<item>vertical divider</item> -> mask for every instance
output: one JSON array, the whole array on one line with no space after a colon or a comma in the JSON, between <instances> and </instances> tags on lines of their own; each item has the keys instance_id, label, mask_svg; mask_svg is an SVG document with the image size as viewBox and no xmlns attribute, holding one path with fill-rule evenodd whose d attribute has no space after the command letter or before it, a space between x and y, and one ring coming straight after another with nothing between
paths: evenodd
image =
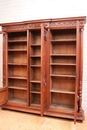
<instances>
[{"instance_id":1,"label":"vertical divider","mask_svg":"<svg viewBox=\"0 0 87 130\"><path fill-rule=\"evenodd\" d=\"M46 51L47 37L47 33L48 33L46 28L45 28L43 24L41 26L41 115L42 117L44 113L47 105L47 99L46 95L47 85L47 81L46 68L46 61L47 63L46 58Z\"/></svg>"},{"instance_id":2,"label":"vertical divider","mask_svg":"<svg viewBox=\"0 0 87 130\"><path fill-rule=\"evenodd\" d=\"M30 50L29 52L30 48L30 37L29 30L27 30L27 102L29 107L30 103L30 99L29 101L30 97L30 80L29 76L30 72Z\"/></svg>"},{"instance_id":3,"label":"vertical divider","mask_svg":"<svg viewBox=\"0 0 87 130\"><path fill-rule=\"evenodd\" d=\"M50 29L48 27L48 36L47 49L47 57L46 55L47 59L47 72L46 70L47 74L47 108L49 108L50 104Z\"/></svg>"},{"instance_id":4,"label":"vertical divider","mask_svg":"<svg viewBox=\"0 0 87 130\"><path fill-rule=\"evenodd\" d=\"M8 88L8 35L5 35L6 39L6 44L5 45L6 51L5 55L6 53L6 64L5 62L6 65L6 69L5 67L6 71L6 87ZM10 98L8 96L8 92L7 93L7 98ZM10 91L8 89L7 89L7 91ZM3 67L3 69L4 69L4 68Z\"/></svg>"}]
</instances>

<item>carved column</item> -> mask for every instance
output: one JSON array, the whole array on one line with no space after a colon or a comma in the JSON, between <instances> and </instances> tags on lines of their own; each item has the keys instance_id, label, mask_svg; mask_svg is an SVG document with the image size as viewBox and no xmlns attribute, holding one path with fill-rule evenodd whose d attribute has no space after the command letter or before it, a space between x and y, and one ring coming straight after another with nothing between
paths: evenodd
<instances>
[{"instance_id":1,"label":"carved column","mask_svg":"<svg viewBox=\"0 0 87 130\"><path fill-rule=\"evenodd\" d=\"M79 85L79 94L78 92L79 96L79 112L82 112L82 79L83 65L83 28L81 28L80 32L81 30L80 42L81 46L80 47L80 53L79 51L80 55L80 79L79 82L80 80Z\"/></svg>"}]
</instances>

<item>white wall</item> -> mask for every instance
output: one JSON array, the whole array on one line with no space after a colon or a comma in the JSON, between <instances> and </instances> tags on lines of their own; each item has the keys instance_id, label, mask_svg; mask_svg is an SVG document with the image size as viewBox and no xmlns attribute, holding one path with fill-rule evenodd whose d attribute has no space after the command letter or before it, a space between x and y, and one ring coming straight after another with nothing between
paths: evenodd
<instances>
[{"instance_id":1,"label":"white wall","mask_svg":"<svg viewBox=\"0 0 87 130\"><path fill-rule=\"evenodd\" d=\"M87 0L0 0L0 23L14 22L30 20L40 19L49 18L60 18L65 17L82 16L87 16ZM86 114L87 112L87 78L87 43L86 45L87 37L87 25L86 23L84 30L84 45L83 64L83 108L85 111ZM2 36L0 36L0 87L2 84Z\"/></svg>"}]
</instances>

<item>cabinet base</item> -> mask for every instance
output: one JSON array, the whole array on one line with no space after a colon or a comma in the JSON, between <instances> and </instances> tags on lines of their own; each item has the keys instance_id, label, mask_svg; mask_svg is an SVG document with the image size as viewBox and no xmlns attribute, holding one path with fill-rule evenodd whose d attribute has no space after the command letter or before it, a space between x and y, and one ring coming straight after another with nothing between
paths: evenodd
<instances>
[{"instance_id":1,"label":"cabinet base","mask_svg":"<svg viewBox=\"0 0 87 130\"><path fill-rule=\"evenodd\" d=\"M16 107L18 106L12 106L6 105L1 108L3 109L13 110L16 111L25 112L37 114L41 114L40 110L38 109L33 108L35 107L18 107L20 106Z\"/></svg>"},{"instance_id":2,"label":"cabinet base","mask_svg":"<svg viewBox=\"0 0 87 130\"><path fill-rule=\"evenodd\" d=\"M44 114L44 115L56 117L70 119L74 119L74 112L58 112L47 110ZM75 120L82 122L85 118L83 109L82 112L78 112L77 115L77 119Z\"/></svg>"},{"instance_id":3,"label":"cabinet base","mask_svg":"<svg viewBox=\"0 0 87 130\"><path fill-rule=\"evenodd\" d=\"M48 116L61 118L70 119L74 119L74 113L72 112L64 112L66 113L62 112L58 112L47 110L46 110L43 115ZM37 109L29 107L22 107L12 106L6 105L2 107L2 109L6 109L18 111L31 113L36 114L42 115L41 114L41 113L39 109ZM85 117L84 116L84 112L82 109L82 112L77 113L77 119L76 120L80 122L82 122L83 121Z\"/></svg>"}]
</instances>

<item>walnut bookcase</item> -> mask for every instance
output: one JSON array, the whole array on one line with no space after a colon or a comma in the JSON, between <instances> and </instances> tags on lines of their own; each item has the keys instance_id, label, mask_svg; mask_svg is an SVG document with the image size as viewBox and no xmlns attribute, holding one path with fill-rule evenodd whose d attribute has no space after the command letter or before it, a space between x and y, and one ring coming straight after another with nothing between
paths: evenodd
<instances>
[{"instance_id":1,"label":"walnut bookcase","mask_svg":"<svg viewBox=\"0 0 87 130\"><path fill-rule=\"evenodd\" d=\"M25 21L16 23L12 23L0 24L2 28L3 37L3 88L0 89L0 106L5 109L9 109L39 114L42 116L44 115L60 117L65 118L74 119L74 124L77 120L84 121L84 112L82 109L82 63L83 57L82 59L83 34L83 30L86 18L87 17L73 17L71 18L53 19L49 19L29 21Z\"/></svg>"}]
</instances>

